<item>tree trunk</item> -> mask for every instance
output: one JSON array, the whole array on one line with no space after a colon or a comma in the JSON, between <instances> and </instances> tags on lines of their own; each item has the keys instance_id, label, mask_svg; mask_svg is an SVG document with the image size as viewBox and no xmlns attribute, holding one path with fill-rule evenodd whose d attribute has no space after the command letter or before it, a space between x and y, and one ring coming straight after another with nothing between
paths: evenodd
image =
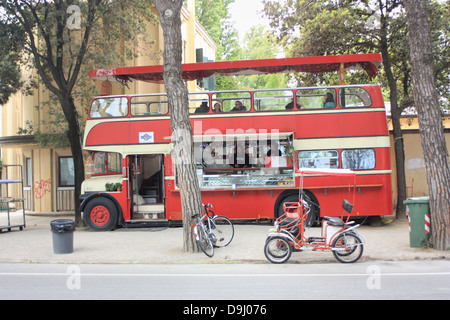
<instances>
[{"instance_id":1,"label":"tree trunk","mask_svg":"<svg viewBox=\"0 0 450 320\"><path fill-rule=\"evenodd\" d=\"M413 89L415 104L418 115L422 145L426 167L428 186L429 190L433 245L436 250L443 250L450 249L450 173L448 153L446 146L441 118L441 112L434 77L433 58L430 27L428 21L426 5L425 0L405 0L405 5L407 16L407 22L410 45L411 64Z\"/></svg>"},{"instance_id":2,"label":"tree trunk","mask_svg":"<svg viewBox=\"0 0 450 320\"><path fill-rule=\"evenodd\" d=\"M181 9L183 2L182 0L154 0L155 4L158 11L164 37L164 61L163 72L165 87L167 92L171 117L172 139L174 147L173 154L177 180L180 192L183 216L184 246L184 251L193 252L199 251L191 230L191 215L195 213L202 213L202 201L195 168L192 132L192 128L189 117L188 104L188 90L182 78L181 70L182 54L181 21Z\"/></svg>"},{"instance_id":3,"label":"tree trunk","mask_svg":"<svg viewBox=\"0 0 450 320\"><path fill-rule=\"evenodd\" d=\"M380 47L382 55L384 68L388 82L390 92L391 114L392 123L393 127L394 145L396 165L397 191L396 218L405 218L406 208L403 202L406 200L406 186L405 165L404 144L400 122L401 110L398 104L398 98L397 85L392 71L388 49L387 38L385 34L385 29L381 37L381 43Z\"/></svg>"},{"instance_id":4,"label":"tree trunk","mask_svg":"<svg viewBox=\"0 0 450 320\"><path fill-rule=\"evenodd\" d=\"M84 163L80 127L75 104L71 95L67 93L60 98L60 102L69 128L68 129L67 134L70 145L74 163L75 177L75 190L74 194L75 206L75 220L76 226L84 226L84 223L81 217L80 204L81 185L85 178L84 173Z\"/></svg>"}]
</instances>

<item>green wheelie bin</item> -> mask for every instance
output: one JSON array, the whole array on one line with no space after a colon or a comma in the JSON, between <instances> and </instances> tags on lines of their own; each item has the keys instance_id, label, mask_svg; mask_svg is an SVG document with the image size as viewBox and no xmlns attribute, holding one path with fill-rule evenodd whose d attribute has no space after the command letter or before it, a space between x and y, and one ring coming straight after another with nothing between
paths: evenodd
<instances>
[{"instance_id":1,"label":"green wheelie bin","mask_svg":"<svg viewBox=\"0 0 450 320\"><path fill-rule=\"evenodd\" d=\"M431 224L429 202L429 196L426 197L420 197L410 198L404 201L407 207L407 216L409 221L410 233L410 247L427 247L431 236Z\"/></svg>"}]
</instances>

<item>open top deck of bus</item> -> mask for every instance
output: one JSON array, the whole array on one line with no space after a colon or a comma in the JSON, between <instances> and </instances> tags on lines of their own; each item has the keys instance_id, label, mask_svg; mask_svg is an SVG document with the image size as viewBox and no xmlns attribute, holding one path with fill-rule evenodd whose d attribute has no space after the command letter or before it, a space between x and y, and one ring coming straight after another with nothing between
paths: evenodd
<instances>
[{"instance_id":1,"label":"open top deck of bus","mask_svg":"<svg viewBox=\"0 0 450 320\"><path fill-rule=\"evenodd\" d=\"M348 70L364 70L371 78L376 75L382 60L381 55L376 53L369 54L340 55L326 56L315 56L275 59L246 60L213 62L191 63L182 65L182 76L184 80L196 80L213 76L251 75L267 73L296 72L319 73ZM108 81L141 81L163 83L163 65L157 65L155 66L143 66L90 70L90 77L97 80Z\"/></svg>"}]
</instances>

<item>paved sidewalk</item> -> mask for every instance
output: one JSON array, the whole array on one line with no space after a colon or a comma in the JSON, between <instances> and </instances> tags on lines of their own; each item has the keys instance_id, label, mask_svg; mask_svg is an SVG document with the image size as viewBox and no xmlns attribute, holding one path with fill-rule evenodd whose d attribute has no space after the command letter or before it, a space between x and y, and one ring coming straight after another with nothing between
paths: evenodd
<instances>
[{"instance_id":1,"label":"paved sidewalk","mask_svg":"<svg viewBox=\"0 0 450 320\"><path fill-rule=\"evenodd\" d=\"M215 249L214 258L209 258L201 252L192 254L183 252L183 241L182 228L164 228L120 229L110 232L93 232L86 228L76 230L74 234L74 253L62 255L53 253L52 234L50 230L50 222L55 219L68 218L72 216L52 215L43 216L37 215L26 215L26 228L21 231L16 228L9 232L0 232L0 263L56 263L79 264L99 264L103 263L116 264L128 263L141 264L209 263L270 263L264 256L263 250L267 231L271 226L258 224L235 225L235 237L228 247ZM409 234L407 220L402 220L376 227L363 225L357 230L365 241L364 252L360 261L364 262L377 261L450 259L450 251L438 251L430 249L414 248L409 247ZM338 263L331 252L294 252L287 263ZM320 236L320 228L310 228L306 230L307 236Z\"/></svg>"}]
</instances>

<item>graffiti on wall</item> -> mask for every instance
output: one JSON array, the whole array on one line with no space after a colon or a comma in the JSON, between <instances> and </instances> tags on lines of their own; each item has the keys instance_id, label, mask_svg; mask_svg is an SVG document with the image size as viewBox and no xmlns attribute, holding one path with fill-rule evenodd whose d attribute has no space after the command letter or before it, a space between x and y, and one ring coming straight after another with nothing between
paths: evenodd
<instances>
[{"instance_id":1,"label":"graffiti on wall","mask_svg":"<svg viewBox=\"0 0 450 320\"><path fill-rule=\"evenodd\" d=\"M51 192L51 179L45 180L41 179L43 180L37 181L35 183L35 187L34 185L35 193L35 198L38 199L42 199L46 194Z\"/></svg>"}]
</instances>

